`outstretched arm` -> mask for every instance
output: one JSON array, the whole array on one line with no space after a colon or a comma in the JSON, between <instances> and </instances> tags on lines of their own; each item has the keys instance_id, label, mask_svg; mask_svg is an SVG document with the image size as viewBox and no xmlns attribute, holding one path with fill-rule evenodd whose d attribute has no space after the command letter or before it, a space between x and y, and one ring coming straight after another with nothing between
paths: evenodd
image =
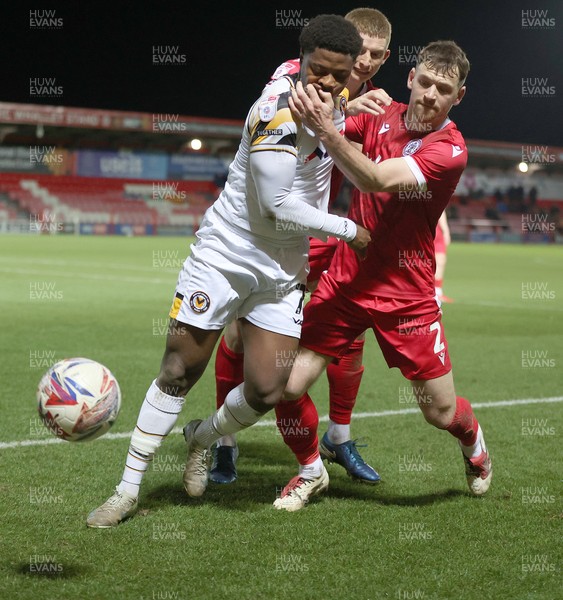
<instances>
[{"instance_id":1,"label":"outstretched arm","mask_svg":"<svg viewBox=\"0 0 563 600\"><path fill-rule=\"evenodd\" d=\"M332 118L332 99L329 93L319 92L310 84L305 90L299 81L289 100L289 105L293 113L308 127L314 131L329 153L338 167L361 192L396 192L417 187L420 183L404 158L394 158L383 161L377 165L350 144L338 131L334 125Z\"/></svg>"},{"instance_id":2,"label":"outstretched arm","mask_svg":"<svg viewBox=\"0 0 563 600\"><path fill-rule=\"evenodd\" d=\"M297 162L297 157L285 152L283 160L271 160L277 154L274 150L273 151L252 152L250 156L250 167L256 187L261 213L266 218L280 219L286 222L292 222L308 228L311 235L319 237L319 233L340 238L349 243L351 247L362 255L365 248L371 239L369 232L349 219L328 213L312 206L301 200L291 193Z\"/></svg>"}]
</instances>

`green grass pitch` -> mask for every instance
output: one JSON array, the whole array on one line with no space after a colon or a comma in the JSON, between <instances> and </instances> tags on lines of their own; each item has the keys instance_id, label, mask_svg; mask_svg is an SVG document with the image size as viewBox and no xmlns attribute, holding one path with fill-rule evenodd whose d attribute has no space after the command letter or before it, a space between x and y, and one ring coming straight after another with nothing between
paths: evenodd
<instances>
[{"instance_id":1,"label":"green grass pitch","mask_svg":"<svg viewBox=\"0 0 563 600\"><path fill-rule=\"evenodd\" d=\"M452 244L443 288L456 302L444 306L444 324L454 368L457 392L473 401L494 461L494 480L486 498L470 498L466 488L461 455L454 438L424 423L398 370L388 370L369 332L365 358L366 369L352 426L353 436L366 440L363 455L382 474L383 482L375 488L356 484L337 465L329 465L330 490L297 514L282 513L271 508L277 492L296 472L296 466L270 419L240 435L239 479L233 486L210 486L202 500L186 498L181 483L184 443L180 434L170 434L143 482L139 515L113 530L88 530L85 525L86 514L110 495L120 478L131 431L147 387L157 374L164 345L164 332L178 271L189 248L189 239L38 236L0 236L2 331L2 376L0 436L0 597L21 599L261 599L272 598L377 600L384 598L465 599L561 599L561 402L563 398L563 251L562 247ZM106 364L119 379L123 395L122 412L109 435L89 443L58 443L41 427L36 412L35 389L43 372L57 359L82 355ZM192 418L208 416L214 407L213 365L189 395L178 425ZM311 392L322 416L327 415L327 385L324 376Z\"/></svg>"}]
</instances>

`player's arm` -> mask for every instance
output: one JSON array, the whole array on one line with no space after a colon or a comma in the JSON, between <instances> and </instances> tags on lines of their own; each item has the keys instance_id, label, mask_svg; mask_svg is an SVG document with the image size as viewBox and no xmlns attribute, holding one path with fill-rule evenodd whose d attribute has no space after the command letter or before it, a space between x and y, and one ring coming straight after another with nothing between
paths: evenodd
<instances>
[{"instance_id":1,"label":"player's arm","mask_svg":"<svg viewBox=\"0 0 563 600\"><path fill-rule=\"evenodd\" d=\"M345 240L356 250L362 250L370 240L369 232L349 219L330 214L306 203L292 192L297 166L298 156L297 141L298 127L293 118L287 104L288 93L283 93L277 96L270 93L260 99L251 110L246 126L251 137L249 151L249 164L261 214L265 218L278 219L306 227L312 236L324 238L329 235Z\"/></svg>"},{"instance_id":2,"label":"player's arm","mask_svg":"<svg viewBox=\"0 0 563 600\"><path fill-rule=\"evenodd\" d=\"M417 172L416 164L405 158L394 158L386 160L376 165L348 142L337 130L332 120L332 109L326 94L322 92L318 93L313 86L308 86L306 93L299 81L289 100L290 109L309 127L314 131L329 153L337 166L361 192L396 192L402 189L412 189L420 186L422 190L425 184L423 175Z\"/></svg>"},{"instance_id":3,"label":"player's arm","mask_svg":"<svg viewBox=\"0 0 563 600\"><path fill-rule=\"evenodd\" d=\"M354 250L363 250L371 238L366 230L349 219L328 213L318 209L297 198L291 192L295 175L297 163L297 155L288 152L272 150L250 152L250 168L255 184L261 213L265 218L282 219L287 222L292 222L307 228L312 236L329 235L348 241Z\"/></svg>"},{"instance_id":4,"label":"player's arm","mask_svg":"<svg viewBox=\"0 0 563 600\"><path fill-rule=\"evenodd\" d=\"M451 241L451 235L447 218L446 212L444 211L441 216L438 222L438 225L442 231L444 238L444 242L446 246L450 245Z\"/></svg>"}]
</instances>

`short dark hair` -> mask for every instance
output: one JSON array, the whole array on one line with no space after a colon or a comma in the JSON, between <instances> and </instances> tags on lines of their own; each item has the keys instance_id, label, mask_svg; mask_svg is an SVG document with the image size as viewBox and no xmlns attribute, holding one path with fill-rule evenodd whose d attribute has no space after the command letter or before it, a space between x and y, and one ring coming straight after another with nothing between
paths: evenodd
<instances>
[{"instance_id":1,"label":"short dark hair","mask_svg":"<svg viewBox=\"0 0 563 600\"><path fill-rule=\"evenodd\" d=\"M439 73L446 74L452 77L458 76L458 86L461 88L464 84L470 69L470 64L464 51L452 40L440 40L431 43L424 47L420 52L417 58L416 66L423 64Z\"/></svg>"},{"instance_id":2,"label":"short dark hair","mask_svg":"<svg viewBox=\"0 0 563 600\"><path fill-rule=\"evenodd\" d=\"M341 54L349 55L355 60L360 53L363 46L363 41L354 25L343 17L339 15L329 14L324 14L314 17L303 29L299 38L300 45L302 53L312 53L317 47Z\"/></svg>"}]
</instances>

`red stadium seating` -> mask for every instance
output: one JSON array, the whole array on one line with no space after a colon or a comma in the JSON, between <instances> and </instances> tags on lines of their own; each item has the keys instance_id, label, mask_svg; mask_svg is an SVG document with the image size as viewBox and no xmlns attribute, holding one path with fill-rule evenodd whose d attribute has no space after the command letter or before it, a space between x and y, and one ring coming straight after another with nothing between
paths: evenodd
<instances>
[{"instance_id":1,"label":"red stadium seating","mask_svg":"<svg viewBox=\"0 0 563 600\"><path fill-rule=\"evenodd\" d=\"M0 193L6 194L9 199L31 215L56 214L60 220L99 223L142 225L179 225L196 223L218 194L218 188L210 181L185 181L173 182L128 180L124 179L90 178L67 176L34 175L2 173L0 177ZM11 215L18 212L12 207Z\"/></svg>"}]
</instances>

